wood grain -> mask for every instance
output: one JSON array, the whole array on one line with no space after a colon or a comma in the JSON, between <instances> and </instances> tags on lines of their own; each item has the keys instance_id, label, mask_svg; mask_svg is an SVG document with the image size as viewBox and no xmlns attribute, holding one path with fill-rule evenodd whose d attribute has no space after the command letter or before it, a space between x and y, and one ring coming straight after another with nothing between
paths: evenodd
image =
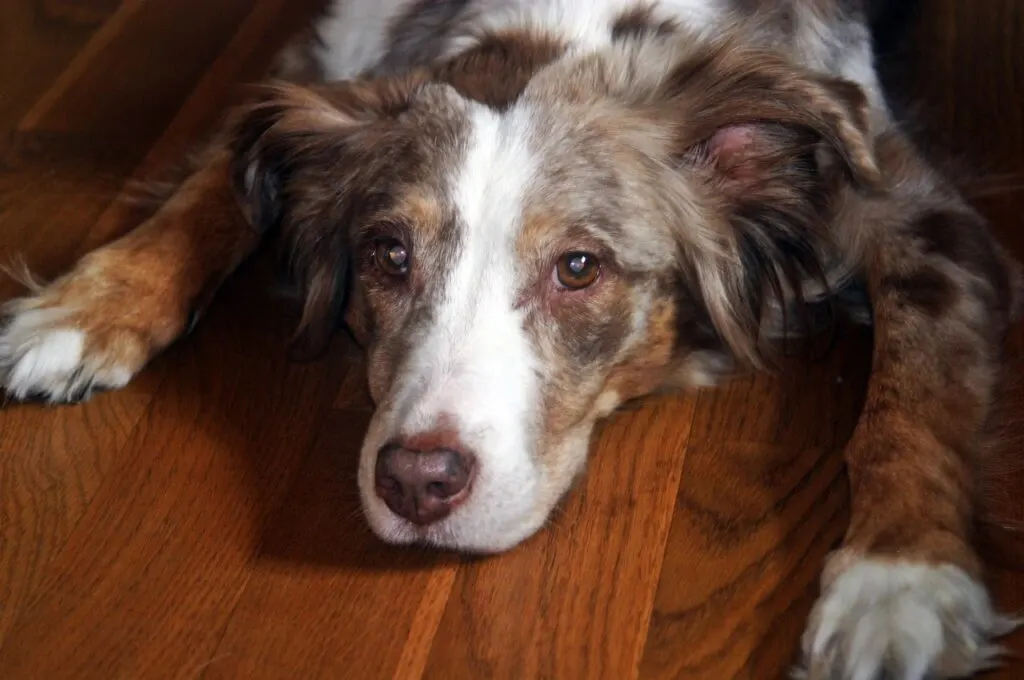
<instances>
[{"instance_id":1,"label":"wood grain","mask_svg":"<svg viewBox=\"0 0 1024 680\"><path fill-rule=\"evenodd\" d=\"M644 657L640 668L642 677L720 678L724 677L763 678L767 667L780 673L795 657L802 624L816 596L817 581L826 553L840 541L846 526L848 495L841 452L854 427L856 413L863 400L870 361L870 333L850 328L843 342L822 361L789 361L776 376L758 375L701 395L694 417L690 453L686 460Z\"/></svg>"},{"instance_id":2,"label":"wood grain","mask_svg":"<svg viewBox=\"0 0 1024 680\"><path fill-rule=\"evenodd\" d=\"M175 364L161 384L150 407L121 450L117 473L107 476L38 587L32 603L19 618L0 651L0 665L6 677L82 677L94 673L104 677L177 677L187 669L208 663L218 643L208 629L224 629L251 574L251 561L260 543L260 527L279 506L328 409L339 376L331 366L298 365L287 362L283 350L293 316L246 295L254 282L243 275L230 287L205 328L160 361ZM273 389L253 390L246 377L256 364ZM243 346L222 342L220 338L233 335L248 338Z\"/></svg>"},{"instance_id":3,"label":"wood grain","mask_svg":"<svg viewBox=\"0 0 1024 680\"><path fill-rule=\"evenodd\" d=\"M793 662L804 619L816 595L819 566L846 529L848 495L840 451L856 420L869 368L870 334L851 330L820 360L794 358L778 375L751 376L718 390L655 398L612 418L594 439L590 470L544 531L508 555L484 559L385 547L369 533L361 516L353 479L358 447L371 413L360 366L342 337L318 363L290 364L284 350L296 309L268 292L268 252L230 281L199 329L160 358L126 389L68 409L5 405L0 412L0 677L12 680L178 678L779 678ZM117 200L127 178L160 175L190 148L238 95L237 83L255 79L283 38L321 0L46 0L9 0L0 11L0 260L21 252L42 275L55 275L86 250L130 228L135 211ZM947 150L966 190L1020 258L1024 250L1024 6L1015 0L923 0L909 33L884 56L886 80L897 104L911 112L915 134L941 158ZM1010 363L986 479L986 515L979 528L996 599L1005 610L1024 610L1024 326L1018 325L1008 344ZM1024 662L1016 661L990 677L1024 677ZM18 294L14 283L0 278L0 300ZM1024 654L1024 632L1010 638L1010 649Z\"/></svg>"}]
</instances>

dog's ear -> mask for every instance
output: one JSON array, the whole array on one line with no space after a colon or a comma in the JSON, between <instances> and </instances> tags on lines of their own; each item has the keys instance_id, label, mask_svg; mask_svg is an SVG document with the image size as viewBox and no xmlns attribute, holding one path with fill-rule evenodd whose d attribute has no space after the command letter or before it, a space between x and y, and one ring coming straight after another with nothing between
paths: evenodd
<instances>
[{"instance_id":1,"label":"dog's ear","mask_svg":"<svg viewBox=\"0 0 1024 680\"><path fill-rule=\"evenodd\" d=\"M826 285L832 239L829 220L840 191L850 186L875 187L882 181L873 153L867 98L856 84L803 71L770 52L752 51L732 43L683 59L658 86L662 88L655 99L663 120L671 120L671 161L680 178L693 185L703 201L697 224L680 224L681 265L702 298L715 328L737 359L756 365L762 364L759 336L767 309L802 302L804 286L811 279Z\"/></svg>"},{"instance_id":2,"label":"dog's ear","mask_svg":"<svg viewBox=\"0 0 1024 680\"><path fill-rule=\"evenodd\" d=\"M238 111L229 127L233 187L242 212L253 227L261 231L279 228L293 279L297 282L304 300L302 315L292 343L293 354L307 358L323 350L342 312L348 290L350 225L388 190L388 181L398 169L390 151L401 145L401 134L392 121L408 108L411 95L425 80L421 73L412 73L399 78L333 84L316 89L284 84L262 86L252 102Z\"/></svg>"}]
</instances>

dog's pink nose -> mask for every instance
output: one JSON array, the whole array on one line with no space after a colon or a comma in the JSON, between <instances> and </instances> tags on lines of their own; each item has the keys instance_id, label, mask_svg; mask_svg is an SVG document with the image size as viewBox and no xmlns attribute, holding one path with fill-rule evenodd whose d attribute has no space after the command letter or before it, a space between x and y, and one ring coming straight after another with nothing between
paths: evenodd
<instances>
[{"instance_id":1,"label":"dog's pink nose","mask_svg":"<svg viewBox=\"0 0 1024 680\"><path fill-rule=\"evenodd\" d=\"M470 484L475 471L475 457L471 454L455 447L440 447L427 450L417 450L401 444L390 444L379 449L375 471L375 491L391 511L417 525L426 525L443 519L461 502L468 496Z\"/></svg>"}]
</instances>

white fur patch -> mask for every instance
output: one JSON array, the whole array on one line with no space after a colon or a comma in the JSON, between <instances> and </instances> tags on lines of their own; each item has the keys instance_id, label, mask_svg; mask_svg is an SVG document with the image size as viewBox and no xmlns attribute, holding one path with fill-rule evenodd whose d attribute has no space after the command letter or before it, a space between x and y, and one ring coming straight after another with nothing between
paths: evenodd
<instances>
[{"instance_id":1,"label":"white fur patch","mask_svg":"<svg viewBox=\"0 0 1024 680\"><path fill-rule=\"evenodd\" d=\"M55 403L85 398L96 388L118 388L126 384L132 376L132 370L107 361L100 357L90 357L85 354L86 336L81 330L65 325L67 311L60 309L36 309L28 308L15 313L0 331L0 385L11 396L19 400L34 396Z\"/></svg>"},{"instance_id":2,"label":"white fur patch","mask_svg":"<svg viewBox=\"0 0 1024 680\"><path fill-rule=\"evenodd\" d=\"M803 640L805 667L794 675L809 680L918 680L967 676L992 665L1002 651L991 640L1010 631L1015 623L994 611L985 587L956 566L863 558L854 562L837 576L817 602Z\"/></svg>"}]
</instances>

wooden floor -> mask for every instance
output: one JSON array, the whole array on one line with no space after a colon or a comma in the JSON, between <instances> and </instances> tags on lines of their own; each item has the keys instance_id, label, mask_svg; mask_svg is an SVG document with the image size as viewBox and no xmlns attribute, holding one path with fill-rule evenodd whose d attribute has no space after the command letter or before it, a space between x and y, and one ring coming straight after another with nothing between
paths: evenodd
<instances>
[{"instance_id":1,"label":"wooden floor","mask_svg":"<svg viewBox=\"0 0 1024 680\"><path fill-rule=\"evenodd\" d=\"M173 347L126 389L65 409L7 404L0 412L0 679L219 678L777 678L794 659L803 620L815 596L819 567L844 532L848 497L840 451L856 418L869 366L869 337L849 337L822 361L798 363L781 377L744 379L722 390L653 400L612 420L595 440L590 472L546 531L506 556L483 560L384 547L362 525L354 483L357 448L369 416L359 369L340 340L329 358L312 364L288 363L284 349L295 310L261 291L266 269L258 261L234 279L193 336ZM0 4L0 259L22 254L40 274L57 274L82 253L131 226L133 210L115 200L127 177L157 174L174 162L238 93L231 85L254 78L287 31L314 0L4 0ZM912 102L920 134L975 175L965 188L1024 258L1024 5L1020 0L927 0L907 43L890 63L898 98ZM981 527L994 591L1003 609L1024 609L1024 455L1024 341L1019 327L1009 345L1013 357L1000 440L1004 456L990 481L990 519ZM1024 678L1024 662L991 677ZM16 285L0 282L0 301L18 293ZM1008 643L1024 654L1024 636Z\"/></svg>"}]
</instances>

